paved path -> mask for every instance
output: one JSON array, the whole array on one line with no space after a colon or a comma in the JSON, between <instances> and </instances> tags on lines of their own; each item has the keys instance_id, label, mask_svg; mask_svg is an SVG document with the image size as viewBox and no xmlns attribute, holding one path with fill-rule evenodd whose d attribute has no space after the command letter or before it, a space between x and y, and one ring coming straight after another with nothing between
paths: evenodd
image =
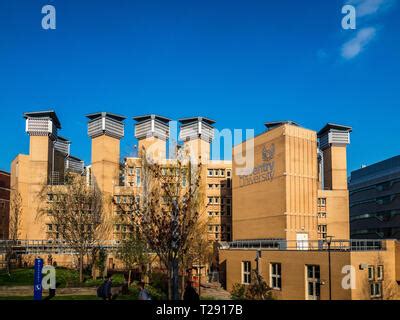
<instances>
[{"instance_id":1,"label":"paved path","mask_svg":"<svg viewBox=\"0 0 400 320\"><path fill-rule=\"evenodd\" d=\"M24 296L33 295L33 286L0 286L0 296ZM85 287L81 288L61 288L57 289L57 295L96 295L96 287ZM45 296L48 290L44 290L44 294Z\"/></svg>"},{"instance_id":2,"label":"paved path","mask_svg":"<svg viewBox=\"0 0 400 320\"><path fill-rule=\"evenodd\" d=\"M231 294L227 291L222 288L221 287L219 283L213 283L209 284L207 283L201 285L201 296L204 297L209 297L213 298L217 300L231 300Z\"/></svg>"}]
</instances>

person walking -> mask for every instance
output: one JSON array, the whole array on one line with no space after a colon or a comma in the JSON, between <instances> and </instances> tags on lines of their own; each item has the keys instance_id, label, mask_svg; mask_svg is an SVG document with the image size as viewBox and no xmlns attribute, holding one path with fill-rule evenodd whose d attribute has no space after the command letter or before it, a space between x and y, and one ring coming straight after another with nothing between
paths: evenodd
<instances>
[{"instance_id":1,"label":"person walking","mask_svg":"<svg viewBox=\"0 0 400 320\"><path fill-rule=\"evenodd\" d=\"M199 301L200 299L198 294L194 288L193 289L192 283L191 281L187 281L185 289L184 294L183 300L186 301Z\"/></svg>"},{"instance_id":2,"label":"person walking","mask_svg":"<svg viewBox=\"0 0 400 320\"><path fill-rule=\"evenodd\" d=\"M140 300L151 300L151 298L148 292L145 288L145 286L144 282L140 282L139 284L140 290L138 298Z\"/></svg>"},{"instance_id":3,"label":"person walking","mask_svg":"<svg viewBox=\"0 0 400 320\"><path fill-rule=\"evenodd\" d=\"M101 298L105 301L109 301L112 300L112 294L111 290L112 286L112 276L110 275L108 275L106 279L103 283L97 290L97 296Z\"/></svg>"}]
</instances>

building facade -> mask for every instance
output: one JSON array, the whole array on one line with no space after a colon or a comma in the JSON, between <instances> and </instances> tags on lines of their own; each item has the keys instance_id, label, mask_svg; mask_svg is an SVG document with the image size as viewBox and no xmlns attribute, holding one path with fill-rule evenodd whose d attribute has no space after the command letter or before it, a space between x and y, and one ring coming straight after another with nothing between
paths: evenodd
<instances>
[{"instance_id":1,"label":"building facade","mask_svg":"<svg viewBox=\"0 0 400 320\"><path fill-rule=\"evenodd\" d=\"M9 233L9 224L10 204L10 174L4 171L0 171L0 240L8 239Z\"/></svg>"},{"instance_id":2,"label":"building facade","mask_svg":"<svg viewBox=\"0 0 400 320\"><path fill-rule=\"evenodd\" d=\"M335 299L363 299L388 297L391 292L398 290L399 270L399 246L396 242L367 241L363 240L357 241L350 240L349 211L349 198L347 184L346 149L350 141L350 127L329 123L318 132L304 128L291 121L266 123L267 131L233 148L233 214L232 218L233 230L233 241L222 245L219 254L221 274L227 290L231 291L235 284L249 285L253 281L253 274L256 269L272 289L273 297L277 299L298 299L302 300ZM248 143L254 147L254 168L246 173L240 170L234 158L241 156ZM347 272L351 272L351 277L343 280Z\"/></svg>"},{"instance_id":3,"label":"building facade","mask_svg":"<svg viewBox=\"0 0 400 320\"><path fill-rule=\"evenodd\" d=\"M400 156L397 156L359 169L352 172L349 183L350 199L350 225L352 238L393 239L400 239Z\"/></svg>"},{"instance_id":4,"label":"building facade","mask_svg":"<svg viewBox=\"0 0 400 320\"><path fill-rule=\"evenodd\" d=\"M69 171L87 175L88 184L96 184L107 199L115 199L105 206L106 213L115 226L105 240L117 243L134 231L130 226L117 223L118 208L117 204L133 193L140 195L142 176L140 165L141 159L137 156L121 157L120 144L125 132L125 117L107 112L100 112L87 115L88 123L88 134L91 140L91 164L85 167L82 161L70 154L70 141L60 136L61 123L54 111L25 112L26 130L30 139L29 155L18 155L12 163L11 184L16 193L20 193L22 200L22 216L20 230L21 239L32 240L54 240L61 239L57 227L38 217L39 194L45 185L63 185L64 174ZM213 136L213 120L201 117L180 119L180 139L184 142L180 147L187 148L192 159L200 159L204 172L201 186L205 191L204 204L202 213L207 222L207 236L209 241L230 241L232 236L231 221L232 204L231 189L231 161L211 160L210 147ZM169 119L158 115L135 116L135 136L138 141L138 150L144 149L153 159L170 163L175 160L167 158L167 144L169 137Z\"/></svg>"}]
</instances>

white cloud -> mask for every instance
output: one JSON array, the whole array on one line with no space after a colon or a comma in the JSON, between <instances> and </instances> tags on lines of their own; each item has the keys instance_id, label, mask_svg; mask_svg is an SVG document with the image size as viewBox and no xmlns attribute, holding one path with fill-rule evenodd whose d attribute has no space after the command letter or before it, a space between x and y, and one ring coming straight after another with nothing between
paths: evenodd
<instances>
[{"instance_id":1,"label":"white cloud","mask_svg":"<svg viewBox=\"0 0 400 320\"><path fill-rule=\"evenodd\" d=\"M341 55L343 58L348 60L353 58L357 56L368 44L375 36L376 34L376 29L373 27L368 27L362 29L357 33L355 37L349 40L348 42L344 43L341 49Z\"/></svg>"},{"instance_id":2,"label":"white cloud","mask_svg":"<svg viewBox=\"0 0 400 320\"><path fill-rule=\"evenodd\" d=\"M356 10L356 13L357 17L362 17L375 14L376 13L378 13L378 11L382 11L386 9L394 4L395 0L350 0L345 3L355 6Z\"/></svg>"}]
</instances>

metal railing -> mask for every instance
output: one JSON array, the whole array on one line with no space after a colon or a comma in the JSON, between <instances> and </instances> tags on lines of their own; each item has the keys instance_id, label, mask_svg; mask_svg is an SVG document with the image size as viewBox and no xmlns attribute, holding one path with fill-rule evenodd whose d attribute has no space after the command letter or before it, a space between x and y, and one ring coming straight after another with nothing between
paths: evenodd
<instances>
[{"instance_id":1,"label":"metal railing","mask_svg":"<svg viewBox=\"0 0 400 320\"><path fill-rule=\"evenodd\" d=\"M267 239L262 239L260 240L239 240L227 243L226 249L252 249L275 250L294 250L317 251L329 250L328 242L324 240L299 240ZM360 239L355 240L332 240L330 244L330 250L335 251L367 251L386 250L385 241L380 240Z\"/></svg>"},{"instance_id":2,"label":"metal railing","mask_svg":"<svg viewBox=\"0 0 400 320\"><path fill-rule=\"evenodd\" d=\"M0 254L4 254L10 252L18 254L77 254L78 245L74 246L74 245L61 240L0 240ZM119 245L116 241L110 240L103 241L99 241L93 244L88 248L98 248L100 247L108 251L114 251L118 249Z\"/></svg>"}]
</instances>

